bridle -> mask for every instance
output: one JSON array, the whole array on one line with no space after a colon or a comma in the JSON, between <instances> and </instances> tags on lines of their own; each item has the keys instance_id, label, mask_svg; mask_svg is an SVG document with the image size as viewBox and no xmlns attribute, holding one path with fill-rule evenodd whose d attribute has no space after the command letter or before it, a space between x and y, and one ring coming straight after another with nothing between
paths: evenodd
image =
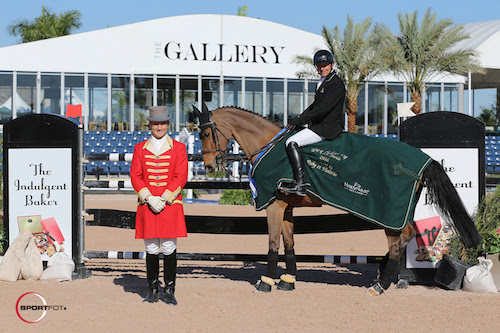
<instances>
[{"instance_id":1,"label":"bridle","mask_svg":"<svg viewBox=\"0 0 500 333\"><path fill-rule=\"evenodd\" d=\"M222 149L219 137L215 134L219 133L229 142L230 140L218 127L216 123L210 117L208 121L204 123L199 125L199 130L200 140L203 140L203 133L208 127L211 131L212 139L215 145L215 149L209 150L202 150L202 155L213 153L218 153L215 159L217 164L217 165L221 165L225 162L248 161L249 163L253 157L259 154L275 144L280 141L287 134L294 129L295 126L286 127L286 131L277 136L266 145L258 149L250 154L244 156L240 155L230 154L226 153L228 149Z\"/></svg>"}]
</instances>

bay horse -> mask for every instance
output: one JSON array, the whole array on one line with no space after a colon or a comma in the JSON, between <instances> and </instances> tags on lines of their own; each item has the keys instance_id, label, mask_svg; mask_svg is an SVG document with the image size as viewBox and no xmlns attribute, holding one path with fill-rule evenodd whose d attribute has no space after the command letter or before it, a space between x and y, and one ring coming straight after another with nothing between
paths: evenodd
<instances>
[{"instance_id":1,"label":"bay horse","mask_svg":"<svg viewBox=\"0 0 500 333\"><path fill-rule=\"evenodd\" d=\"M202 144L203 161L207 172L214 172L225 160L225 151L230 140L234 139L240 146L250 163L254 163L258 155L282 129L279 125L259 115L243 109L234 107L222 107L210 112L204 103L202 113L193 105L194 115L200 119L199 133ZM270 292L274 286L281 290L294 290L297 272L294 248L294 235L293 208L306 206L319 207L324 203L314 196L308 194L304 197L278 192L275 200L266 207L269 238L269 249L267 257L267 271L256 284L256 291ZM458 233L466 246L471 247L479 244L480 236L472 220L467 213L454 187L440 164L433 160L426 168L422 175L417 195L420 195L422 182L428 189L428 194L438 210ZM390 229L385 229L389 249L385 259L381 264L377 280L368 289L367 294L372 295L379 295L389 288L399 267L399 261L405 247L416 233L411 223L407 222L403 229L397 231ZM280 234L284 241L286 274L278 276L278 252L280 244Z\"/></svg>"}]
</instances>

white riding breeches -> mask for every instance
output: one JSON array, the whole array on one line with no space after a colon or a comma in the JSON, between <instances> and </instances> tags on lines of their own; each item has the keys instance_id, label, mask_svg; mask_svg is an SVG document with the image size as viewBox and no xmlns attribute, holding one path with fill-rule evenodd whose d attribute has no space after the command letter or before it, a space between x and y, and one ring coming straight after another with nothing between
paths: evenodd
<instances>
[{"instance_id":1,"label":"white riding breeches","mask_svg":"<svg viewBox=\"0 0 500 333\"><path fill-rule=\"evenodd\" d=\"M293 135L286 140L286 145L287 147L290 142L296 142L299 147L301 147L319 142L324 140L325 138L320 136L311 130L307 128L306 128L302 130Z\"/></svg>"},{"instance_id":2,"label":"white riding breeches","mask_svg":"<svg viewBox=\"0 0 500 333\"><path fill-rule=\"evenodd\" d=\"M146 253L151 254L157 255L161 252L165 255L169 255L173 253L176 249L177 238L153 238L149 239L143 239L146 247Z\"/></svg>"}]
</instances>

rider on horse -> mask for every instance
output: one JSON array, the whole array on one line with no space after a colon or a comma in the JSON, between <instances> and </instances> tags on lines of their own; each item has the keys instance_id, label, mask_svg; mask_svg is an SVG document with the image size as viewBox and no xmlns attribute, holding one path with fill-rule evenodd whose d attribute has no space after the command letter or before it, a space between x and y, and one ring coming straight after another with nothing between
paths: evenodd
<instances>
[{"instance_id":1,"label":"rider on horse","mask_svg":"<svg viewBox=\"0 0 500 333\"><path fill-rule=\"evenodd\" d=\"M343 108L346 91L343 81L333 70L334 60L332 53L326 50L320 50L315 53L314 58L314 64L321 78L317 85L314 102L298 117L291 120L288 125L302 126L308 124L308 128L303 129L288 138L286 142L286 151L294 173L294 182L281 184L278 188L285 192L290 193L295 193L300 196L305 196L308 185L305 180L303 156L298 148L325 140L332 140L339 136L343 129Z\"/></svg>"}]
</instances>

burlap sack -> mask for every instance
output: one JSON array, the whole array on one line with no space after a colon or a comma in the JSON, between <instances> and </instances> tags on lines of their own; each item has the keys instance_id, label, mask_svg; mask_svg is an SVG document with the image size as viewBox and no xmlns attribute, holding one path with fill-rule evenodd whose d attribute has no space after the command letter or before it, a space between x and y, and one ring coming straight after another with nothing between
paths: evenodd
<instances>
[{"instance_id":1,"label":"burlap sack","mask_svg":"<svg viewBox=\"0 0 500 333\"><path fill-rule=\"evenodd\" d=\"M29 241L24 253L24 262L21 268L21 275L23 279L28 280L28 279L37 280L39 279L43 272L43 265L41 255L37 246L34 241L34 237L32 236Z\"/></svg>"},{"instance_id":2,"label":"burlap sack","mask_svg":"<svg viewBox=\"0 0 500 333\"><path fill-rule=\"evenodd\" d=\"M63 252L56 252L49 260L47 264L47 268L43 272L39 280L57 280L61 281L72 280L72 274L75 268L75 264L71 258Z\"/></svg>"},{"instance_id":3,"label":"burlap sack","mask_svg":"<svg viewBox=\"0 0 500 333\"><path fill-rule=\"evenodd\" d=\"M24 262L25 250L32 234L29 230L25 229L14 240L10 245L6 252L0 265L0 280L9 281L13 282L18 280L20 274L21 268Z\"/></svg>"}]
</instances>

